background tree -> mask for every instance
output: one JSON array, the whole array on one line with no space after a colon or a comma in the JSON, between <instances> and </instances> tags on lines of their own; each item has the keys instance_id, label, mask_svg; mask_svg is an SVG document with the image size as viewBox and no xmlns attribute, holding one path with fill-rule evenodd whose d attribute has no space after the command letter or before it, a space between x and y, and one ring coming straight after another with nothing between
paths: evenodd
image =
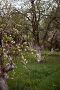
<instances>
[{"instance_id":1,"label":"background tree","mask_svg":"<svg viewBox=\"0 0 60 90\"><path fill-rule=\"evenodd\" d=\"M45 28L43 29L41 27L40 23L41 24L43 20L44 23L45 18L48 22L47 17L50 16L51 16L50 11L52 13L52 10L55 11L56 7L54 7L53 3L55 2L50 1L52 2L48 1L47 2L40 0L36 0L38 1L33 0L29 2L31 3L29 4L31 4L29 8L28 10L27 8L27 11L20 13L23 15L28 19L29 22L30 20L31 29L30 29L33 40L32 41L32 47L36 50L37 56L38 57L37 60L40 61L41 61L41 54L40 49L42 48L41 45L45 46L44 45L44 44L47 38L48 37L45 37L49 35L47 34L50 29L50 26L51 22L56 18L52 15L52 17L49 18L51 18L48 23L47 23ZM43 30L43 34L44 32L43 36L41 44L40 42L40 38L41 34L40 34L42 30Z\"/></svg>"}]
</instances>

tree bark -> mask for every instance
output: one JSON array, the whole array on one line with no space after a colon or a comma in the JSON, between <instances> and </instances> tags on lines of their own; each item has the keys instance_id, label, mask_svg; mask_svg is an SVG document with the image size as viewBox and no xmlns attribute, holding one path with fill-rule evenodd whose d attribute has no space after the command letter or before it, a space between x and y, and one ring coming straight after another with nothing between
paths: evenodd
<instances>
[{"instance_id":1,"label":"tree bark","mask_svg":"<svg viewBox=\"0 0 60 90\"><path fill-rule=\"evenodd\" d=\"M36 50L37 60L37 62L41 62L42 61L41 56L41 48L39 44L37 43L39 42L34 42L37 40L34 40L33 43L33 49Z\"/></svg>"},{"instance_id":2,"label":"tree bark","mask_svg":"<svg viewBox=\"0 0 60 90\"><path fill-rule=\"evenodd\" d=\"M55 53L54 52L54 49L52 47L51 49L51 54Z\"/></svg>"},{"instance_id":3,"label":"tree bark","mask_svg":"<svg viewBox=\"0 0 60 90\"><path fill-rule=\"evenodd\" d=\"M0 90L9 90L6 80L2 77L0 77Z\"/></svg>"},{"instance_id":4,"label":"tree bark","mask_svg":"<svg viewBox=\"0 0 60 90\"><path fill-rule=\"evenodd\" d=\"M42 58L41 60L41 50L40 49L38 50L37 48L36 52L37 56L37 61L40 62L41 62Z\"/></svg>"}]
</instances>

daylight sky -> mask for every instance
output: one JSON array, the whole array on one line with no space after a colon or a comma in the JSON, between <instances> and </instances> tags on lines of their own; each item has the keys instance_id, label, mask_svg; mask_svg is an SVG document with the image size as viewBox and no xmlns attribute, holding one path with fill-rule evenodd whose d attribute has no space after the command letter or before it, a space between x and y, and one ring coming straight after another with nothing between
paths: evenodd
<instances>
[{"instance_id":1,"label":"daylight sky","mask_svg":"<svg viewBox=\"0 0 60 90\"><path fill-rule=\"evenodd\" d=\"M21 8L22 7L26 9L26 7L24 6L24 2L26 2L26 1L30 1L30 0L7 0L9 3L12 3L12 5L13 7ZM49 0L42 0L42 1L49 1ZM0 0L0 1L4 1L4 0ZM30 6L27 5L28 7ZM50 0L51 2L52 0ZM6 1L6 0L5 1Z\"/></svg>"},{"instance_id":2,"label":"daylight sky","mask_svg":"<svg viewBox=\"0 0 60 90\"><path fill-rule=\"evenodd\" d=\"M13 3L12 4L16 7L18 8L22 6L23 8L24 6L24 2L29 1L31 0L9 0L11 2L12 1ZM50 1L48 0L41 0L44 1Z\"/></svg>"}]
</instances>

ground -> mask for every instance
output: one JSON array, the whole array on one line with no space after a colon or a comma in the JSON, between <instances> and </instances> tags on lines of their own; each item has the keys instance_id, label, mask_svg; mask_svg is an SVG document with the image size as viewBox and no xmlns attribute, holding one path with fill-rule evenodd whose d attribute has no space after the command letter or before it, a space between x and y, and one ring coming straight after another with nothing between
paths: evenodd
<instances>
[{"instance_id":1,"label":"ground","mask_svg":"<svg viewBox=\"0 0 60 90\"><path fill-rule=\"evenodd\" d=\"M9 73L10 77L7 81L9 86L9 89L12 90L60 90L60 56L56 57L57 56L46 56L45 59L47 60L42 63L37 63L35 59L35 56L33 54L27 53L26 54L25 58L29 60L29 64L28 62L26 68L22 63L21 65L19 57L17 57L15 62L16 64L15 70L14 71Z\"/></svg>"}]
</instances>

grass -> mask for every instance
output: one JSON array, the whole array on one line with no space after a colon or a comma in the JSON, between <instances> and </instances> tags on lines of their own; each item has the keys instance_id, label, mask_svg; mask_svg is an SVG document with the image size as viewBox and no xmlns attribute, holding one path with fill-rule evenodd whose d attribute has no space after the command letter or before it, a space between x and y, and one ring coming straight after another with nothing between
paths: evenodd
<instances>
[{"instance_id":1,"label":"grass","mask_svg":"<svg viewBox=\"0 0 60 90\"><path fill-rule=\"evenodd\" d=\"M10 78L7 80L9 87L10 90L60 90L60 57L54 57L50 56L49 58L47 55L46 59L46 63L41 63L41 64L36 62L36 61L33 60L36 59L34 55L30 53L25 53L25 58L29 60L29 64L28 62L26 67L20 63L20 59L18 57L16 58L17 62L15 61L17 68L14 68L16 69L12 72L13 71L9 72Z\"/></svg>"},{"instance_id":2,"label":"grass","mask_svg":"<svg viewBox=\"0 0 60 90\"><path fill-rule=\"evenodd\" d=\"M50 52L47 48L47 50L42 50L42 54L51 54L51 50ZM53 54L60 55L60 51L56 51L56 49Z\"/></svg>"}]
</instances>

